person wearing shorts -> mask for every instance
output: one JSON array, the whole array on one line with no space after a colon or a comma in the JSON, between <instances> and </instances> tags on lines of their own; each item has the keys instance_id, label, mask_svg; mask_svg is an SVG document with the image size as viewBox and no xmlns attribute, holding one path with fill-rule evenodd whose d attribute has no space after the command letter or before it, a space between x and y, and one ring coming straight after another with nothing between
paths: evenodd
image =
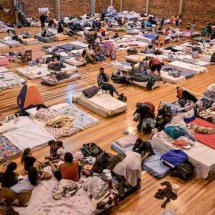
<instances>
[{"instance_id":1,"label":"person wearing shorts","mask_svg":"<svg viewBox=\"0 0 215 215\"><path fill-rule=\"evenodd\" d=\"M149 66L151 70L152 74L154 74L157 70L159 77L161 74L160 73L162 66L162 64L159 59L155 58L151 58L153 59L150 59L149 64Z\"/></svg>"}]
</instances>

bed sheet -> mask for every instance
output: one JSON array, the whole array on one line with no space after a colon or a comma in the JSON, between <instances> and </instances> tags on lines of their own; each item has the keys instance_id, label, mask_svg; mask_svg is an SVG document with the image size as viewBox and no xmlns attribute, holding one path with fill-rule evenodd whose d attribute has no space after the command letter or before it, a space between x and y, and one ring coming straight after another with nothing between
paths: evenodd
<instances>
[{"instance_id":1,"label":"bed sheet","mask_svg":"<svg viewBox=\"0 0 215 215\"><path fill-rule=\"evenodd\" d=\"M19 117L19 119L17 123L17 129L12 130L5 133L2 135L5 137L14 145L21 150L23 150L26 148L31 148L32 150L36 150L46 145L47 145L48 141L56 139L54 137L54 136L49 133L44 127L40 126L35 123L30 119L27 117Z\"/></svg>"}]
</instances>

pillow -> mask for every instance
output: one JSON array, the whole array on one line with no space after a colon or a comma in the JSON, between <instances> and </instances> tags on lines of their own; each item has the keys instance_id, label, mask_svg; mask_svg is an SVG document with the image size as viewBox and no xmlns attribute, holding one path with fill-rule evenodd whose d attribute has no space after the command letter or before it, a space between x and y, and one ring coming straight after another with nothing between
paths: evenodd
<instances>
[{"instance_id":1,"label":"pillow","mask_svg":"<svg viewBox=\"0 0 215 215\"><path fill-rule=\"evenodd\" d=\"M3 123L2 127L1 125L0 128L0 133L4 133L15 129L18 127L16 125L13 121L8 123Z\"/></svg>"},{"instance_id":2,"label":"pillow","mask_svg":"<svg viewBox=\"0 0 215 215\"><path fill-rule=\"evenodd\" d=\"M27 191L19 193L20 194L13 193L10 189L6 188L2 188L2 190L0 192L0 205L7 206L12 206L27 207L29 203L30 198L32 193L31 191Z\"/></svg>"},{"instance_id":3,"label":"pillow","mask_svg":"<svg viewBox=\"0 0 215 215\"><path fill-rule=\"evenodd\" d=\"M36 106L35 108L31 108L25 111L31 115L29 116L31 116L35 117L37 113L38 112Z\"/></svg>"},{"instance_id":4,"label":"pillow","mask_svg":"<svg viewBox=\"0 0 215 215\"><path fill-rule=\"evenodd\" d=\"M194 109L191 109L191 110L182 114L182 117L186 123L188 123L194 120L195 120L196 117L195 116Z\"/></svg>"},{"instance_id":5,"label":"pillow","mask_svg":"<svg viewBox=\"0 0 215 215\"><path fill-rule=\"evenodd\" d=\"M11 187L10 188L11 191L18 194L19 193L26 191L30 191L34 189L34 187L30 182L27 177L26 179L24 179L20 181L15 185Z\"/></svg>"},{"instance_id":6,"label":"pillow","mask_svg":"<svg viewBox=\"0 0 215 215\"><path fill-rule=\"evenodd\" d=\"M123 137L117 140L116 139L116 143L122 147L122 148L126 148L134 145L137 139L137 137L133 135L127 135Z\"/></svg>"}]
</instances>

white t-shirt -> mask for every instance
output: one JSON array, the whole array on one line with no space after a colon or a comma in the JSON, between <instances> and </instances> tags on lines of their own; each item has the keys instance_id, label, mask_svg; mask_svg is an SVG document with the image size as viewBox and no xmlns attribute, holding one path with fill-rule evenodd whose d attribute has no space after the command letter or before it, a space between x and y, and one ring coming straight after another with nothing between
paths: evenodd
<instances>
[{"instance_id":1,"label":"white t-shirt","mask_svg":"<svg viewBox=\"0 0 215 215\"><path fill-rule=\"evenodd\" d=\"M57 150L57 155L59 155L59 158L63 160L64 160L65 152L66 154L66 149L61 148Z\"/></svg>"}]
</instances>

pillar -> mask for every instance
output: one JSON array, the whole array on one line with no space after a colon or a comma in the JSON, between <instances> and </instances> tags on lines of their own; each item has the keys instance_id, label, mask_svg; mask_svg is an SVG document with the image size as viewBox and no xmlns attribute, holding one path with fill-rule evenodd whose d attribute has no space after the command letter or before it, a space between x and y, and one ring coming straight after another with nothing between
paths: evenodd
<instances>
[{"instance_id":1,"label":"pillar","mask_svg":"<svg viewBox=\"0 0 215 215\"><path fill-rule=\"evenodd\" d=\"M91 0L91 14L95 14L95 0Z\"/></svg>"},{"instance_id":2,"label":"pillar","mask_svg":"<svg viewBox=\"0 0 215 215\"><path fill-rule=\"evenodd\" d=\"M15 11L14 10L15 15L15 19L16 25L20 24L18 22L18 16L17 5L17 1L15 0L13 0L13 3Z\"/></svg>"},{"instance_id":3,"label":"pillar","mask_svg":"<svg viewBox=\"0 0 215 215\"><path fill-rule=\"evenodd\" d=\"M146 0L146 13L148 16L149 12L149 0Z\"/></svg>"},{"instance_id":4,"label":"pillar","mask_svg":"<svg viewBox=\"0 0 215 215\"><path fill-rule=\"evenodd\" d=\"M58 20L58 22L61 18L60 4L60 0L55 0L55 6L56 20Z\"/></svg>"},{"instance_id":5,"label":"pillar","mask_svg":"<svg viewBox=\"0 0 215 215\"><path fill-rule=\"evenodd\" d=\"M122 12L123 8L123 0L121 0L120 5L120 12Z\"/></svg>"},{"instance_id":6,"label":"pillar","mask_svg":"<svg viewBox=\"0 0 215 215\"><path fill-rule=\"evenodd\" d=\"M183 14L182 13L183 4L183 0L180 0L179 11L179 15Z\"/></svg>"}]
</instances>

